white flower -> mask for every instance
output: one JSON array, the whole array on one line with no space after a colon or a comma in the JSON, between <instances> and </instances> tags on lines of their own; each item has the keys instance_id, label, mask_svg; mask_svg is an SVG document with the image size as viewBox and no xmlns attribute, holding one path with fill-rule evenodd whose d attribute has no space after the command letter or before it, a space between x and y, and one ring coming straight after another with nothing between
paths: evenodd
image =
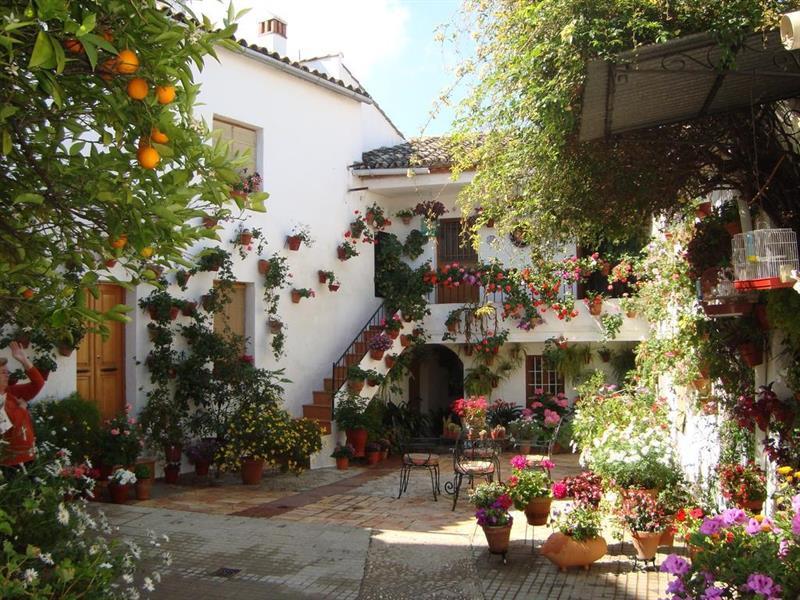
<instances>
[{"instance_id":1,"label":"white flower","mask_svg":"<svg viewBox=\"0 0 800 600\"><path fill-rule=\"evenodd\" d=\"M112 565L110 563L106 562L99 564L99 568L104 568L108 569L112 568Z\"/></svg>"},{"instance_id":2,"label":"white flower","mask_svg":"<svg viewBox=\"0 0 800 600\"><path fill-rule=\"evenodd\" d=\"M56 517L59 523L63 525L68 525L70 518L69 512L64 504L60 503L58 507Z\"/></svg>"},{"instance_id":3,"label":"white flower","mask_svg":"<svg viewBox=\"0 0 800 600\"><path fill-rule=\"evenodd\" d=\"M122 578L125 583L129 584L133 583L134 578L131 574L127 573L126 573L124 574L123 574Z\"/></svg>"},{"instance_id":4,"label":"white flower","mask_svg":"<svg viewBox=\"0 0 800 600\"><path fill-rule=\"evenodd\" d=\"M38 578L38 573L34 568L29 568L24 571L23 576L25 583L31 583Z\"/></svg>"},{"instance_id":5,"label":"white flower","mask_svg":"<svg viewBox=\"0 0 800 600\"><path fill-rule=\"evenodd\" d=\"M50 553L44 553L39 556L39 558L44 564L48 565L52 565L55 563L54 562Z\"/></svg>"},{"instance_id":6,"label":"white flower","mask_svg":"<svg viewBox=\"0 0 800 600\"><path fill-rule=\"evenodd\" d=\"M153 592L155 589L153 582L150 577L145 577L143 583L142 587L145 591L149 592Z\"/></svg>"}]
</instances>

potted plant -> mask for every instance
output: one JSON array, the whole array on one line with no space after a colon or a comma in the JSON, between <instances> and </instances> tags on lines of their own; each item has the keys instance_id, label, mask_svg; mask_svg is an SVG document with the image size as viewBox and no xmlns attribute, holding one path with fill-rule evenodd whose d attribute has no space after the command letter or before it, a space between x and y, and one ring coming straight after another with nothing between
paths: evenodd
<instances>
[{"instance_id":1,"label":"potted plant","mask_svg":"<svg viewBox=\"0 0 800 600\"><path fill-rule=\"evenodd\" d=\"M45 381L48 379L50 373L56 371L58 366L57 363L49 353L45 354L38 354L33 358L32 362L42 376Z\"/></svg>"},{"instance_id":2,"label":"potted plant","mask_svg":"<svg viewBox=\"0 0 800 600\"><path fill-rule=\"evenodd\" d=\"M146 310L153 321L162 321L175 320L180 312L180 307L176 300L167 292L163 290L155 290L147 296L140 299L138 304L142 309Z\"/></svg>"},{"instance_id":3,"label":"potted plant","mask_svg":"<svg viewBox=\"0 0 800 600\"><path fill-rule=\"evenodd\" d=\"M230 262L230 255L225 249L213 247L215 248L207 248L201 251L197 261L197 270L202 271L215 272Z\"/></svg>"},{"instance_id":4,"label":"potted plant","mask_svg":"<svg viewBox=\"0 0 800 600\"><path fill-rule=\"evenodd\" d=\"M355 211L356 216L354 221L351 222L349 226L349 232L353 239L358 239L368 229L368 225L364 217L359 214L359 211Z\"/></svg>"},{"instance_id":5,"label":"potted plant","mask_svg":"<svg viewBox=\"0 0 800 600\"><path fill-rule=\"evenodd\" d=\"M259 259L257 262L257 266L259 274L266 275L269 271L271 267L271 263L269 259Z\"/></svg>"},{"instance_id":6,"label":"potted plant","mask_svg":"<svg viewBox=\"0 0 800 600\"><path fill-rule=\"evenodd\" d=\"M576 476L567 477L561 480L554 482L551 489L554 498L560 500L573 499L579 503L588 505L597 508L599 505L603 495L603 491L602 478L594 473L586 471Z\"/></svg>"},{"instance_id":7,"label":"potted plant","mask_svg":"<svg viewBox=\"0 0 800 600\"><path fill-rule=\"evenodd\" d=\"M619 303L621 309L626 315L630 319L637 318L637 312L636 299L628 296L627 294L624 294Z\"/></svg>"},{"instance_id":8,"label":"potted plant","mask_svg":"<svg viewBox=\"0 0 800 600\"><path fill-rule=\"evenodd\" d=\"M391 319L385 320L382 323L386 334L392 339L396 339L399 335L400 330L403 326L402 320L396 313Z\"/></svg>"},{"instance_id":9,"label":"potted plant","mask_svg":"<svg viewBox=\"0 0 800 600\"><path fill-rule=\"evenodd\" d=\"M349 460L354 457L355 451L352 445L348 444L344 445L337 444L337 445L330 456L336 459L336 468L339 470L347 470L349 467Z\"/></svg>"},{"instance_id":10,"label":"potted plant","mask_svg":"<svg viewBox=\"0 0 800 600\"><path fill-rule=\"evenodd\" d=\"M115 468L128 466L134 464L141 450L139 430L134 418L128 416L126 407L126 412L106 422L99 434L98 439L99 462L101 470L106 477L112 473Z\"/></svg>"},{"instance_id":11,"label":"potted plant","mask_svg":"<svg viewBox=\"0 0 800 600\"><path fill-rule=\"evenodd\" d=\"M348 391L357 395L362 391L365 385L369 372L360 368L358 365L352 365L347 369Z\"/></svg>"},{"instance_id":12,"label":"potted plant","mask_svg":"<svg viewBox=\"0 0 800 600\"><path fill-rule=\"evenodd\" d=\"M346 261L354 257L360 255L355 245L355 241L349 240L342 243L337 246L337 255L338 259L342 261Z\"/></svg>"},{"instance_id":13,"label":"potted plant","mask_svg":"<svg viewBox=\"0 0 800 600\"><path fill-rule=\"evenodd\" d=\"M721 490L723 497L740 508L749 510L755 513L760 513L767 495L766 474L755 462L751 461L744 465L738 464L722 464L718 466L718 472Z\"/></svg>"},{"instance_id":14,"label":"potted plant","mask_svg":"<svg viewBox=\"0 0 800 600\"><path fill-rule=\"evenodd\" d=\"M619 514L623 523L630 529L634 547L637 553L637 558L643 560L652 560L656 553L663 533L669 523L669 518L653 496L644 490L634 490L628 492L622 503Z\"/></svg>"},{"instance_id":15,"label":"potted plant","mask_svg":"<svg viewBox=\"0 0 800 600\"><path fill-rule=\"evenodd\" d=\"M109 480L109 491L113 502L119 504L125 504L128 500L130 488L136 483L137 479L134 473L124 468L121 468L114 471Z\"/></svg>"},{"instance_id":16,"label":"potted plant","mask_svg":"<svg viewBox=\"0 0 800 600\"><path fill-rule=\"evenodd\" d=\"M387 227L391 226L392 223L390 219L386 217L386 214L383 208L376 203L373 203L366 211L365 219L368 224L378 230L382 230Z\"/></svg>"},{"instance_id":17,"label":"potted plant","mask_svg":"<svg viewBox=\"0 0 800 600\"><path fill-rule=\"evenodd\" d=\"M335 279L328 283L328 288L330 292L336 292L340 289L341 283L337 280Z\"/></svg>"},{"instance_id":18,"label":"potted plant","mask_svg":"<svg viewBox=\"0 0 800 600\"><path fill-rule=\"evenodd\" d=\"M528 524L534 526L547 524L552 500L549 470L539 466L529 465L526 456L518 455L511 458L512 473L507 482L509 494L514 502L515 508L524 511ZM550 466L549 461L545 466Z\"/></svg>"},{"instance_id":19,"label":"potted plant","mask_svg":"<svg viewBox=\"0 0 800 600\"><path fill-rule=\"evenodd\" d=\"M586 294L585 301L589 309L590 314L593 316L601 316L604 296L601 292L587 291Z\"/></svg>"},{"instance_id":20,"label":"potted plant","mask_svg":"<svg viewBox=\"0 0 800 600\"><path fill-rule=\"evenodd\" d=\"M307 225L296 225L287 237L287 245L290 250L295 251L299 250L301 243L310 248L313 245L314 241L310 235L310 231Z\"/></svg>"},{"instance_id":21,"label":"potted plant","mask_svg":"<svg viewBox=\"0 0 800 600\"><path fill-rule=\"evenodd\" d=\"M365 448L368 434L367 430L368 418L365 412L368 400L357 395L346 393L340 393L336 399L333 416L339 430L345 430L348 444L352 445L354 452L354 457L360 458L365 456Z\"/></svg>"},{"instance_id":22,"label":"potted plant","mask_svg":"<svg viewBox=\"0 0 800 600\"><path fill-rule=\"evenodd\" d=\"M445 326L450 333L456 333L458 330L461 323L461 316L462 310L456 309L449 312L447 317L445 321Z\"/></svg>"},{"instance_id":23,"label":"potted plant","mask_svg":"<svg viewBox=\"0 0 800 600\"><path fill-rule=\"evenodd\" d=\"M368 442L365 447L365 452L368 465L374 465L378 463L381 459L382 449L380 444L376 442Z\"/></svg>"},{"instance_id":24,"label":"potted plant","mask_svg":"<svg viewBox=\"0 0 800 600\"><path fill-rule=\"evenodd\" d=\"M506 486L499 482L479 484L469 495L469 500L477 509L475 515L478 523L483 529L489 548L490 553L503 555L504 561L508 550L513 519L508 511L513 503Z\"/></svg>"},{"instance_id":25,"label":"potted plant","mask_svg":"<svg viewBox=\"0 0 800 600\"><path fill-rule=\"evenodd\" d=\"M540 549L540 553L563 571L569 567L578 566L588 570L589 566L604 556L607 552L607 543L601 534L602 530L601 515L594 507L584 504L578 504L573 506L569 506L562 512L555 512L555 518L553 523L557 531L550 535Z\"/></svg>"},{"instance_id":26,"label":"potted plant","mask_svg":"<svg viewBox=\"0 0 800 600\"><path fill-rule=\"evenodd\" d=\"M333 271L318 270L318 278L320 284L327 284L329 281L332 282L335 280L335 275Z\"/></svg>"},{"instance_id":27,"label":"potted plant","mask_svg":"<svg viewBox=\"0 0 800 600\"><path fill-rule=\"evenodd\" d=\"M136 499L141 501L150 499L151 495L152 480L152 471L149 465L145 464L137 464L134 470L135 480L135 487Z\"/></svg>"},{"instance_id":28,"label":"potted plant","mask_svg":"<svg viewBox=\"0 0 800 600\"><path fill-rule=\"evenodd\" d=\"M208 476L209 470L218 448L217 438L207 437L192 441L188 444L185 450L189 462L195 466L195 476L202 477Z\"/></svg>"},{"instance_id":29,"label":"potted plant","mask_svg":"<svg viewBox=\"0 0 800 600\"><path fill-rule=\"evenodd\" d=\"M485 429L488 410L488 404L484 396L472 396L455 400L451 405L451 411L459 417L464 427L474 430L480 430Z\"/></svg>"},{"instance_id":30,"label":"potted plant","mask_svg":"<svg viewBox=\"0 0 800 600\"><path fill-rule=\"evenodd\" d=\"M620 314L615 314L605 313L600 318L600 322L603 332L603 340L606 341L615 339L619 333L624 320Z\"/></svg>"},{"instance_id":31,"label":"potted plant","mask_svg":"<svg viewBox=\"0 0 800 600\"><path fill-rule=\"evenodd\" d=\"M233 184L231 193L235 197L244 198L248 193L257 192L261 190L262 178L258 172L250 174L247 173L247 169L245 167L240 174L240 180Z\"/></svg>"},{"instance_id":32,"label":"potted plant","mask_svg":"<svg viewBox=\"0 0 800 600\"><path fill-rule=\"evenodd\" d=\"M270 332L274 335L280 333L283 327L283 322L278 319L269 318L268 321L268 325Z\"/></svg>"},{"instance_id":33,"label":"potted plant","mask_svg":"<svg viewBox=\"0 0 800 600\"><path fill-rule=\"evenodd\" d=\"M611 349L604 345L603 345L597 351L602 361L606 363L610 362L611 356L612 354Z\"/></svg>"},{"instance_id":34,"label":"potted plant","mask_svg":"<svg viewBox=\"0 0 800 600\"><path fill-rule=\"evenodd\" d=\"M539 423L533 419L532 414L527 414L509 422L508 429L514 442L522 455L530 454L532 442L538 439L542 436L543 430Z\"/></svg>"},{"instance_id":35,"label":"potted plant","mask_svg":"<svg viewBox=\"0 0 800 600\"><path fill-rule=\"evenodd\" d=\"M296 288L291 291L291 297L293 303L299 303L301 299L306 298L311 298L315 297L315 292L309 288Z\"/></svg>"},{"instance_id":36,"label":"potted plant","mask_svg":"<svg viewBox=\"0 0 800 600\"><path fill-rule=\"evenodd\" d=\"M408 225L410 224L413 217L415 213L410 209L401 209L394 214L402 220L403 224Z\"/></svg>"},{"instance_id":37,"label":"potted plant","mask_svg":"<svg viewBox=\"0 0 800 600\"><path fill-rule=\"evenodd\" d=\"M183 290L185 290L187 286L189 280L192 274L191 272L184 269L180 269L176 271L175 277L177 285Z\"/></svg>"},{"instance_id":38,"label":"potted plant","mask_svg":"<svg viewBox=\"0 0 800 600\"><path fill-rule=\"evenodd\" d=\"M395 365L397 361L398 355L396 354L387 354L384 358L384 362L387 368L391 370Z\"/></svg>"},{"instance_id":39,"label":"potted plant","mask_svg":"<svg viewBox=\"0 0 800 600\"><path fill-rule=\"evenodd\" d=\"M393 347L393 340L383 333L378 334L371 338L367 346L370 352L370 357L374 360L381 360L383 357L385 352Z\"/></svg>"}]
</instances>

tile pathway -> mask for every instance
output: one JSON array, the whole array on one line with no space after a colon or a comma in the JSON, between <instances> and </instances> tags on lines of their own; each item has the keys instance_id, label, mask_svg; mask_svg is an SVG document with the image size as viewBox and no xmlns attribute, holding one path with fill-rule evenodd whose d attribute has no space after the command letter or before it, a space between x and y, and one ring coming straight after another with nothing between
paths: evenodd
<instances>
[{"instance_id":1,"label":"tile pathway","mask_svg":"<svg viewBox=\"0 0 800 600\"><path fill-rule=\"evenodd\" d=\"M630 544L610 543L609 554L587 571L560 572L531 548L532 532L539 547L550 532L545 527L527 528L523 515L516 513L508 564L489 554L482 531L477 527L465 494L452 512L452 501L446 495L433 502L427 472L414 472L406 494L396 499L399 471L397 463L383 463L377 467L352 469L343 472L325 468L297 477L289 475L269 476L260 486L244 487L231 477L213 481L212 487L158 486L153 500L120 507L106 504L112 520L127 535L141 535L147 527L168 534L175 561L153 598L175 600L197 600L201 598L315 598L406 599L429 598L565 600L655 600L663 596L669 577L656 571L633 571ZM574 455L557 456L555 478L579 472ZM211 576L220 566L242 569L230 578ZM447 479L443 468L442 483Z\"/></svg>"}]
</instances>

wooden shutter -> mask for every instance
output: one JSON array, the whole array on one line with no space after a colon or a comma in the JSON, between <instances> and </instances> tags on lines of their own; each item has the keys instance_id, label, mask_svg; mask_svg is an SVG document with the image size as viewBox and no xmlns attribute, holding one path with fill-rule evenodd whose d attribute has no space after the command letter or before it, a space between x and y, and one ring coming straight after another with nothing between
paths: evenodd
<instances>
[{"instance_id":1,"label":"wooden shutter","mask_svg":"<svg viewBox=\"0 0 800 600\"><path fill-rule=\"evenodd\" d=\"M437 265L440 266L455 262L461 265L472 266L478 264L478 254L472 246L464 243L462 236L462 223L460 219L439 219L437 234ZM474 286L460 286L456 288L438 285L436 299L437 303L476 303L479 299L479 289Z\"/></svg>"},{"instance_id":2,"label":"wooden shutter","mask_svg":"<svg viewBox=\"0 0 800 600\"><path fill-rule=\"evenodd\" d=\"M258 134L256 130L219 119L214 117L213 124L213 132L217 135L224 141L230 142L230 149L232 153L237 153L243 155L247 152L247 161L244 166L249 174L259 171L257 167Z\"/></svg>"}]
</instances>

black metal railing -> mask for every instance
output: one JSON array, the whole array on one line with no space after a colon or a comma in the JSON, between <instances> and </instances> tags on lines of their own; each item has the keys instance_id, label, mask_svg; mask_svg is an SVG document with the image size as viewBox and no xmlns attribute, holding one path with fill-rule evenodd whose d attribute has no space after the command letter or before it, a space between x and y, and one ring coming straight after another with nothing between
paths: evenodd
<instances>
[{"instance_id":1,"label":"black metal railing","mask_svg":"<svg viewBox=\"0 0 800 600\"><path fill-rule=\"evenodd\" d=\"M332 389L331 393L332 397L331 406L332 412L335 404L335 396L347 380L347 356L353 353L355 346L360 342L369 342L367 332L374 326L381 326L387 318L386 305L382 303L376 310L342 354L337 360L333 362L332 371Z\"/></svg>"}]
</instances>

